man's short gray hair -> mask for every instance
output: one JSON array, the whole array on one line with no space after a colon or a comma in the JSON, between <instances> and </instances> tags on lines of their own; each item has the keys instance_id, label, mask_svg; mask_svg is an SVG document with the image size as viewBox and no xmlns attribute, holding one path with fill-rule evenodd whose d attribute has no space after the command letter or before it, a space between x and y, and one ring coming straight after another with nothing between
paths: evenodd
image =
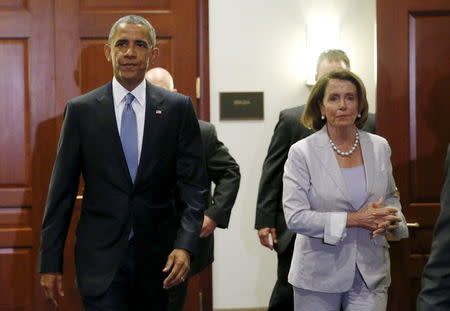
<instances>
[{"instance_id":1,"label":"man's short gray hair","mask_svg":"<svg viewBox=\"0 0 450 311\"><path fill-rule=\"evenodd\" d=\"M154 28L148 21L148 20L140 16L134 15L128 15L123 17L122 17L115 22L111 28L108 39L108 43L110 44L112 43L112 39L114 36L116 32L117 26L123 23L138 25L142 25L147 28L151 47L155 47L156 45L156 33Z\"/></svg>"},{"instance_id":2,"label":"man's short gray hair","mask_svg":"<svg viewBox=\"0 0 450 311\"><path fill-rule=\"evenodd\" d=\"M317 62L316 69L316 73L319 69L320 65L322 61L327 60L330 62L344 62L345 66L346 66L345 69L349 70L351 69L350 65L350 61L348 57L344 51L339 49L328 49L330 50L323 51L320 55Z\"/></svg>"}]
</instances>

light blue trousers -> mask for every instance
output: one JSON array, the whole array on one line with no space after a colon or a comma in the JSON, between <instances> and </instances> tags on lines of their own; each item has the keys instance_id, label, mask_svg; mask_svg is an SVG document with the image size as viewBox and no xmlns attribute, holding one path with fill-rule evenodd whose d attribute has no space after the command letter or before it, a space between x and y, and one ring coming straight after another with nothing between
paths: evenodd
<instances>
[{"instance_id":1,"label":"light blue trousers","mask_svg":"<svg viewBox=\"0 0 450 311\"><path fill-rule=\"evenodd\" d=\"M384 286L373 290L368 289L358 269L356 269L354 282L351 289L349 291L341 293L325 293L307 290L299 288L293 287L294 291L294 307L295 311L340 311L342 306L343 311L385 311L387 304L387 292L388 288Z\"/></svg>"}]
</instances>

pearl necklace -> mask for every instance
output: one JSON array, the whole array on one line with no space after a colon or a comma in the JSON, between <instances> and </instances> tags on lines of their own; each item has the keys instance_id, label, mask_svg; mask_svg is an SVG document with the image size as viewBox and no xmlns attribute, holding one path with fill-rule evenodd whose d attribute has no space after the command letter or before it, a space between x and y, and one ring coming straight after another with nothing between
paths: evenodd
<instances>
[{"instance_id":1,"label":"pearl necklace","mask_svg":"<svg viewBox=\"0 0 450 311\"><path fill-rule=\"evenodd\" d=\"M358 131L356 131L355 140L355 142L352 147L349 151L344 152L338 149L330 137L329 141L334 151L338 154L342 156L350 156L356 149L358 145L359 141L359 135Z\"/></svg>"}]
</instances>

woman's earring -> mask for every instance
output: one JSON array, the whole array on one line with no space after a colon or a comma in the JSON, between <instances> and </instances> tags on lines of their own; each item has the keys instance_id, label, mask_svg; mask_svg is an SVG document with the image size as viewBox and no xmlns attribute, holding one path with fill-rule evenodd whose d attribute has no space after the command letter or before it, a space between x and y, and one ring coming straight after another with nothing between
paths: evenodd
<instances>
[{"instance_id":1,"label":"woman's earring","mask_svg":"<svg viewBox=\"0 0 450 311\"><path fill-rule=\"evenodd\" d=\"M325 116L323 115L321 115L321 120L325 120Z\"/></svg>"},{"instance_id":2,"label":"woman's earring","mask_svg":"<svg viewBox=\"0 0 450 311\"><path fill-rule=\"evenodd\" d=\"M359 113L358 112L357 118L361 118L361 114Z\"/></svg>"}]
</instances>

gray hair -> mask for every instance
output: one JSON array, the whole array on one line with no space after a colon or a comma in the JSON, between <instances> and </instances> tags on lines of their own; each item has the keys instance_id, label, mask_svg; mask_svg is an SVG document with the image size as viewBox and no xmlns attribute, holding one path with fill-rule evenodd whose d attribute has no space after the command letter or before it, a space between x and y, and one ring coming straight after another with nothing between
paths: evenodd
<instances>
[{"instance_id":1,"label":"gray hair","mask_svg":"<svg viewBox=\"0 0 450 311\"><path fill-rule=\"evenodd\" d=\"M317 62L316 67L316 71L318 71L320 65L323 60L327 60L330 62L344 62L346 68L344 69L351 70L350 61L348 57L344 51L339 49L328 49L330 50L323 51L320 55Z\"/></svg>"},{"instance_id":2,"label":"gray hair","mask_svg":"<svg viewBox=\"0 0 450 311\"><path fill-rule=\"evenodd\" d=\"M108 39L108 43L110 44L112 43L112 39L114 36L116 32L117 26L123 23L138 25L142 25L147 28L151 47L155 47L156 45L156 33L154 28L148 21L148 20L140 16L134 15L128 15L123 17L122 17L115 22L111 28Z\"/></svg>"}]
</instances>

